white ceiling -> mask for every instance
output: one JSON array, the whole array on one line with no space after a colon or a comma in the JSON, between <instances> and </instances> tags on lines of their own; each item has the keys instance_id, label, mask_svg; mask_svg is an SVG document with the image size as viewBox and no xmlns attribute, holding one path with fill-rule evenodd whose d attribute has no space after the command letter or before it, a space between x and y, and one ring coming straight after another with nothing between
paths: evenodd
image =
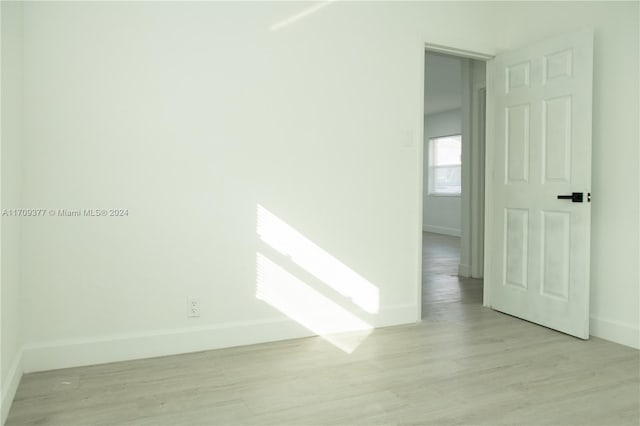
<instances>
[{"instance_id":1,"label":"white ceiling","mask_svg":"<svg viewBox=\"0 0 640 426\"><path fill-rule=\"evenodd\" d=\"M461 74L462 66L462 62L460 58L428 52L425 56L425 115L456 109L460 108L462 103L462 78Z\"/></svg>"}]
</instances>

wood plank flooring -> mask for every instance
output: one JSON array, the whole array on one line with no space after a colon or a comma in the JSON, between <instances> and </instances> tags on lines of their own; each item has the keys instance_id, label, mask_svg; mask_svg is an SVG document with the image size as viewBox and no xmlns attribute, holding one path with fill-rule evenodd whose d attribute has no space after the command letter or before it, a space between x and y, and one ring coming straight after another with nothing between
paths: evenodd
<instances>
[{"instance_id":1,"label":"wood plank flooring","mask_svg":"<svg viewBox=\"0 0 640 426\"><path fill-rule=\"evenodd\" d=\"M416 425L420 424L519 425L638 425L640 421L640 351L594 338L586 342L481 307L482 281L455 278L457 264L456 239L425 234L424 317L421 324L377 329L350 355L318 337L159 358L29 374L23 377L6 426L27 425L299 425Z\"/></svg>"}]
</instances>

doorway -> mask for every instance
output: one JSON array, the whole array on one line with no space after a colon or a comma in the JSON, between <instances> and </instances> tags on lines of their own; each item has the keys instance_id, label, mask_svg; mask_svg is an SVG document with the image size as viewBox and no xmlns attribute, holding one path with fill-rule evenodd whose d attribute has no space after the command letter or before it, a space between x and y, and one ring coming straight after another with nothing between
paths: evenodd
<instances>
[{"instance_id":1,"label":"doorway","mask_svg":"<svg viewBox=\"0 0 640 426\"><path fill-rule=\"evenodd\" d=\"M486 62L428 50L425 54L424 111L422 265L422 317L432 319L443 318L455 312L462 312L471 305L481 307L483 303L484 191L484 139L486 76Z\"/></svg>"}]
</instances>

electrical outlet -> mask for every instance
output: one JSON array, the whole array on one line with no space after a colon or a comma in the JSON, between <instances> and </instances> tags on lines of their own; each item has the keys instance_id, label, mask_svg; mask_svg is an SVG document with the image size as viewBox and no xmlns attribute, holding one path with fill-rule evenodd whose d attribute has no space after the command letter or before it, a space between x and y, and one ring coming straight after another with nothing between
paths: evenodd
<instances>
[{"instance_id":1,"label":"electrical outlet","mask_svg":"<svg viewBox=\"0 0 640 426\"><path fill-rule=\"evenodd\" d=\"M200 307L199 298L195 297L189 297L187 300L187 317L199 317L200 315Z\"/></svg>"}]
</instances>

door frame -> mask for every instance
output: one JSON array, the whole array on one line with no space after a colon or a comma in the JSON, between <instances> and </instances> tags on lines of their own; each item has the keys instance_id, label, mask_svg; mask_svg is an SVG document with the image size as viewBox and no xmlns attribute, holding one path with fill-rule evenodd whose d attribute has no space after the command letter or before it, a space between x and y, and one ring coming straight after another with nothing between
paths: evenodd
<instances>
[{"instance_id":1,"label":"door frame","mask_svg":"<svg viewBox=\"0 0 640 426\"><path fill-rule=\"evenodd\" d=\"M484 226L485 220L484 207L485 181L486 133L486 73L484 82L472 82L471 91L471 142L471 160L472 180L469 184L471 188L469 196L471 206L470 210L471 214L470 223L471 228L469 241L470 257L470 274L472 278L484 278ZM477 179L479 175L483 179ZM486 60L485 63L485 74L486 72Z\"/></svg>"},{"instance_id":2,"label":"door frame","mask_svg":"<svg viewBox=\"0 0 640 426\"><path fill-rule=\"evenodd\" d=\"M418 198L417 249L418 256L417 263L417 322L422 321L422 260L423 256L422 247L423 218L424 212L423 202L425 166L424 161L424 97L425 63L424 56L427 52L442 53L460 58L477 60L485 62L486 66L485 87L486 92L485 113L485 152L489 152L489 148L492 140L490 136L494 134L492 106L493 102L493 86L490 82L493 78L493 59L496 54L467 50L459 48L429 43L425 43L420 51L421 65L421 90L420 94L418 127L417 132L419 136L418 151L418 167L419 171ZM484 254L487 254L488 240L491 235L490 224L485 218L491 217L493 196L490 189L490 185L486 184L489 180L493 164L492 159L485 155L484 162L484 227L484 241L482 245L484 249ZM461 108L467 108L471 111L473 107L472 103L477 96L474 91L481 89L469 81L469 100ZM478 131L472 128L469 113L466 118L469 122L465 125L463 117L463 135L467 134L473 138L479 136ZM490 286L483 285L483 306L490 306ZM484 276L490 269L491 258L485 255L483 261ZM470 258L478 257L478 244L470 245ZM471 195L469 195L467 204L471 204Z\"/></svg>"},{"instance_id":3,"label":"door frame","mask_svg":"<svg viewBox=\"0 0 640 426\"><path fill-rule=\"evenodd\" d=\"M493 156L485 155L485 193L484 216L484 276L495 276L493 273L496 257L486 255L490 252L494 239L494 235L492 221L486 218L492 218L495 213L494 196L492 185L486 184L493 181L495 160ZM485 153L494 151L495 123L495 107L494 77L495 73L494 60L487 60L486 77L485 127ZM491 285L483 285L483 306L487 307L491 307Z\"/></svg>"}]
</instances>

